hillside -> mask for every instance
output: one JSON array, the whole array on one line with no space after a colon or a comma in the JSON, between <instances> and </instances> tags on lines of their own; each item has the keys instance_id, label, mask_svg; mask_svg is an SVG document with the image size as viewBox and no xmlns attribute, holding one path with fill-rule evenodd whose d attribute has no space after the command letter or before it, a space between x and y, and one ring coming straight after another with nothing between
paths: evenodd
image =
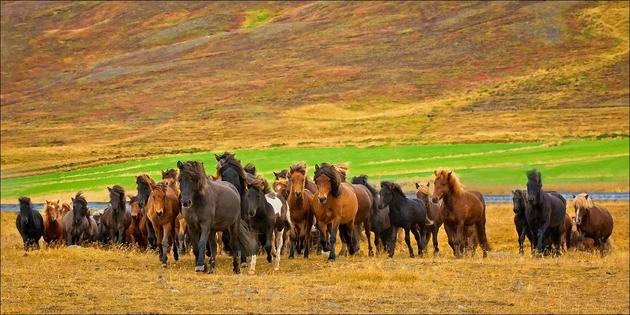
<instances>
[{"instance_id":1,"label":"hillside","mask_svg":"<svg viewBox=\"0 0 630 315\"><path fill-rule=\"evenodd\" d=\"M627 137L629 127L628 2L524 2L358 3L306 2L284 3L254 2L241 3L135 2L1 2L1 18L1 173L3 178L104 164L171 153L239 148L358 146L436 143L517 142L528 141Z\"/></svg>"}]
</instances>

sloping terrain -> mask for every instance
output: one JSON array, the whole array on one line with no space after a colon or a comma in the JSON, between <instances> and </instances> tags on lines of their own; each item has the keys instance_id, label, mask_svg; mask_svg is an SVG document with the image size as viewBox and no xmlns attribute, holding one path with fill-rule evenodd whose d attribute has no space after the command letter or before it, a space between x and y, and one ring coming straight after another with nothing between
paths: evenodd
<instances>
[{"instance_id":1,"label":"sloping terrain","mask_svg":"<svg viewBox=\"0 0 630 315\"><path fill-rule=\"evenodd\" d=\"M1 110L2 178L90 166L161 154L222 149L280 147L486 142L513 142L591 138L628 137L628 2L460 2L359 3L305 2L288 3L164 2L2 2Z\"/></svg>"}]
</instances>

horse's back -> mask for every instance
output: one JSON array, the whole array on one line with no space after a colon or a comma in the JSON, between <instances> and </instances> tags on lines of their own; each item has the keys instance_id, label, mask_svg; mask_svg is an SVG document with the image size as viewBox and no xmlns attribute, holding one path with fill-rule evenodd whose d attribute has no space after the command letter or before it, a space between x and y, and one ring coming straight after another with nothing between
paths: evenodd
<instances>
[{"instance_id":1,"label":"horse's back","mask_svg":"<svg viewBox=\"0 0 630 315\"><path fill-rule=\"evenodd\" d=\"M596 227L600 233L601 237L605 238L609 237L612 233L614 222L611 214L606 208L595 205L591 210L591 212L596 212L597 216L594 223L596 223Z\"/></svg>"},{"instance_id":2,"label":"horse's back","mask_svg":"<svg viewBox=\"0 0 630 315\"><path fill-rule=\"evenodd\" d=\"M369 217L371 213L372 207L374 201L370 192L366 186L358 184L351 184L354 189L357 199L358 208L357 209L356 220L361 222L365 220Z\"/></svg>"},{"instance_id":3,"label":"horse's back","mask_svg":"<svg viewBox=\"0 0 630 315\"><path fill-rule=\"evenodd\" d=\"M550 208L551 213L550 218L551 222L550 226L556 226L563 225L566 213L566 201L560 194L553 192L555 193L545 193L546 199Z\"/></svg>"},{"instance_id":4,"label":"horse's back","mask_svg":"<svg viewBox=\"0 0 630 315\"><path fill-rule=\"evenodd\" d=\"M210 202L214 202L214 217L212 218L213 228L223 230L234 223L240 218L241 210L241 203L240 196L237 189L231 183L220 181L209 182L209 184L212 188L211 193Z\"/></svg>"},{"instance_id":5,"label":"horse's back","mask_svg":"<svg viewBox=\"0 0 630 315\"><path fill-rule=\"evenodd\" d=\"M358 199L353 186L347 182L343 182L339 185L342 192L339 197L341 203L344 210L341 214L342 218L343 224L353 220L355 218L358 211Z\"/></svg>"}]
</instances>

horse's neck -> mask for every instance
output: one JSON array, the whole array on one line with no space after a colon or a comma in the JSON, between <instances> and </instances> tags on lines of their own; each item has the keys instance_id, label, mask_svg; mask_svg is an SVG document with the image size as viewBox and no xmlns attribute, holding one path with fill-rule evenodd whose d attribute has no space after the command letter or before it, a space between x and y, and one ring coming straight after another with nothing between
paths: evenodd
<instances>
[{"instance_id":1,"label":"horse's neck","mask_svg":"<svg viewBox=\"0 0 630 315\"><path fill-rule=\"evenodd\" d=\"M393 210L397 211L401 209L407 201L407 198L396 193L395 192L389 205L391 210Z\"/></svg>"}]
</instances>

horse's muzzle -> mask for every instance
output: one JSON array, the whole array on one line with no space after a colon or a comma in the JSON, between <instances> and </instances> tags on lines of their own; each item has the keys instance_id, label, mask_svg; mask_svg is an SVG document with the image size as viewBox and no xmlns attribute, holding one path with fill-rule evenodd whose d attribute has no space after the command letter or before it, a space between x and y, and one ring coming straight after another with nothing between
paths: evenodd
<instances>
[{"instance_id":1,"label":"horse's muzzle","mask_svg":"<svg viewBox=\"0 0 630 315\"><path fill-rule=\"evenodd\" d=\"M325 204L327 200L327 197L320 197L322 196L318 197L318 199L320 203L321 204Z\"/></svg>"},{"instance_id":2,"label":"horse's muzzle","mask_svg":"<svg viewBox=\"0 0 630 315\"><path fill-rule=\"evenodd\" d=\"M192 201L188 200L184 200L186 201L182 201L182 208L188 209L189 208L192 206Z\"/></svg>"},{"instance_id":3,"label":"horse's muzzle","mask_svg":"<svg viewBox=\"0 0 630 315\"><path fill-rule=\"evenodd\" d=\"M300 198L301 196L301 192L296 192L298 191L294 192L296 198Z\"/></svg>"}]
</instances>

